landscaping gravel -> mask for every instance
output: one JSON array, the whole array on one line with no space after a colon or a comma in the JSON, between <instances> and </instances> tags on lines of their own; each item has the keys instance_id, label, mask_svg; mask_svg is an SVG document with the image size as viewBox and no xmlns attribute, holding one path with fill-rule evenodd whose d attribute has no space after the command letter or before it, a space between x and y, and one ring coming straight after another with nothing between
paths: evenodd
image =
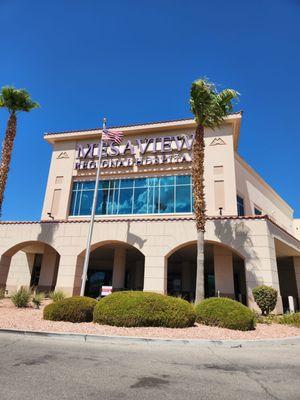
<instances>
[{"instance_id":1,"label":"landscaping gravel","mask_svg":"<svg viewBox=\"0 0 300 400\"><path fill-rule=\"evenodd\" d=\"M88 334L112 336L129 336L153 338L186 339L209 339L213 340L236 339L250 339L282 338L294 336L300 336L300 328L285 325L273 324L257 324L256 329L252 331L245 332L201 325L197 323L194 327L181 329L167 328L123 328L91 323L81 323L59 322L49 321L43 320L42 308L51 301L45 300L40 310L29 307L22 309L17 309L8 298L0 301L0 329L12 329L33 331Z\"/></svg>"}]
</instances>

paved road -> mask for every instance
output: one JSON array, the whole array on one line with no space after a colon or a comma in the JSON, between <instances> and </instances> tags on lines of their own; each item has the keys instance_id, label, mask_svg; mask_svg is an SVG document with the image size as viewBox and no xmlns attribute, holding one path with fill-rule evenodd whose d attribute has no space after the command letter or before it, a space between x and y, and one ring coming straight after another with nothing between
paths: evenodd
<instances>
[{"instance_id":1,"label":"paved road","mask_svg":"<svg viewBox=\"0 0 300 400\"><path fill-rule=\"evenodd\" d=\"M96 342L79 342L74 340L25 337L7 334L0 334L0 398L4 400L28 400L39 399L43 400L86 399L96 400L133 399L137 400L150 399L167 399L178 400L196 399L221 400L276 399L281 400L300 399L300 344L262 345L236 347L213 345L205 346L144 343Z\"/></svg>"}]
</instances>

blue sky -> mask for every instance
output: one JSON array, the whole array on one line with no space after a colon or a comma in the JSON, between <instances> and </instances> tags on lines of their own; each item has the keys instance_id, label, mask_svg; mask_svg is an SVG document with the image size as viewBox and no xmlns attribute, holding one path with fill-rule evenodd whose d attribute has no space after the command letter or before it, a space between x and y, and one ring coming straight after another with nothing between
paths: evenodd
<instances>
[{"instance_id":1,"label":"blue sky","mask_svg":"<svg viewBox=\"0 0 300 400\"><path fill-rule=\"evenodd\" d=\"M239 152L282 196L295 210L295 215L300 216L299 148L300 144L299 116L300 110L300 0L253 0L249 2L237 0L180 0L140 1L54 0L47 2L31 0L0 0L0 25L1 29L0 52L0 86L8 84L26 88L41 105L41 109L20 115L16 143L4 202L2 220L32 220L40 217L52 148L43 140L43 132L98 127L104 114L112 125L191 117L188 103L190 83L198 77L207 76L222 88L231 87L243 94L236 109L244 109ZM0 138L2 142L8 113L0 109Z\"/></svg>"}]
</instances>

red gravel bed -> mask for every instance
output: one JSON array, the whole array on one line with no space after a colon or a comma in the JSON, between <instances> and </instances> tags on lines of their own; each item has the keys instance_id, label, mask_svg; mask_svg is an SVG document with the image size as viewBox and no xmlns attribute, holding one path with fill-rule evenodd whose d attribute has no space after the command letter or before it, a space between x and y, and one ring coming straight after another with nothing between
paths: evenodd
<instances>
[{"instance_id":1,"label":"red gravel bed","mask_svg":"<svg viewBox=\"0 0 300 400\"><path fill-rule=\"evenodd\" d=\"M76 323L48 321L42 319L42 307L39 311L31 307L23 309L16 309L9 299L0 300L0 329L12 329L32 331L88 334L112 336L129 336L153 338L184 339L209 339L213 340L236 339L248 339L252 340L257 339L280 338L300 336L300 328L285 325L273 324L258 324L254 331L243 332L197 324L194 327L181 329L165 328L127 328L115 327L90 323ZM46 300L44 305L50 302Z\"/></svg>"}]
</instances>

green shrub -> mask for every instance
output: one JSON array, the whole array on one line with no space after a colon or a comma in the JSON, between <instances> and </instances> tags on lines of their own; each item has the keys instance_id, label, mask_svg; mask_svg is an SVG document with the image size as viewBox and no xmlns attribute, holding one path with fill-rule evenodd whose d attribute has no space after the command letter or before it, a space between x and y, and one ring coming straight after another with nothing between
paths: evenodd
<instances>
[{"instance_id":1,"label":"green shrub","mask_svg":"<svg viewBox=\"0 0 300 400\"><path fill-rule=\"evenodd\" d=\"M57 291L53 291L49 293L49 298L54 302L55 302L65 299L66 297L65 293L61 290L55 290Z\"/></svg>"},{"instance_id":2,"label":"green shrub","mask_svg":"<svg viewBox=\"0 0 300 400\"><path fill-rule=\"evenodd\" d=\"M22 287L10 297L14 305L19 308L23 308L27 307L31 297L31 291L23 287Z\"/></svg>"},{"instance_id":3,"label":"green shrub","mask_svg":"<svg viewBox=\"0 0 300 400\"><path fill-rule=\"evenodd\" d=\"M94 310L94 322L108 325L130 327L147 327L151 326L156 327L183 328L193 326L195 322L195 313L192 305L184 300L159 294L139 291L125 291L113 293L99 301Z\"/></svg>"},{"instance_id":4,"label":"green shrub","mask_svg":"<svg viewBox=\"0 0 300 400\"><path fill-rule=\"evenodd\" d=\"M0 300L4 299L5 297L5 289L4 288L0 288Z\"/></svg>"},{"instance_id":5,"label":"green shrub","mask_svg":"<svg viewBox=\"0 0 300 400\"><path fill-rule=\"evenodd\" d=\"M38 310L40 306L45 297L45 294L42 292L36 293L36 291L33 295L32 300L31 300L34 305L35 305Z\"/></svg>"},{"instance_id":6,"label":"green shrub","mask_svg":"<svg viewBox=\"0 0 300 400\"><path fill-rule=\"evenodd\" d=\"M262 312L263 315L267 315L272 311L273 311L276 305L277 301L277 291L271 287L263 285L261 286L255 287L252 291L254 299L258 306Z\"/></svg>"},{"instance_id":7,"label":"green shrub","mask_svg":"<svg viewBox=\"0 0 300 400\"><path fill-rule=\"evenodd\" d=\"M93 319L93 312L94 308L97 303L97 300L87 297L81 297L77 296L68 298L58 301L52 303L46 306L43 311L43 318L47 320L59 321L80 322L91 322Z\"/></svg>"},{"instance_id":8,"label":"green shrub","mask_svg":"<svg viewBox=\"0 0 300 400\"><path fill-rule=\"evenodd\" d=\"M196 319L199 323L207 325L237 330L245 331L254 329L255 325L255 315L249 308L234 300L227 298L216 298L212 298L206 299L197 304L195 308L197 317Z\"/></svg>"},{"instance_id":9,"label":"green shrub","mask_svg":"<svg viewBox=\"0 0 300 400\"><path fill-rule=\"evenodd\" d=\"M300 328L300 312L296 312L298 313L290 313L282 315L276 317L276 322L280 324L285 324L294 326Z\"/></svg>"}]
</instances>

